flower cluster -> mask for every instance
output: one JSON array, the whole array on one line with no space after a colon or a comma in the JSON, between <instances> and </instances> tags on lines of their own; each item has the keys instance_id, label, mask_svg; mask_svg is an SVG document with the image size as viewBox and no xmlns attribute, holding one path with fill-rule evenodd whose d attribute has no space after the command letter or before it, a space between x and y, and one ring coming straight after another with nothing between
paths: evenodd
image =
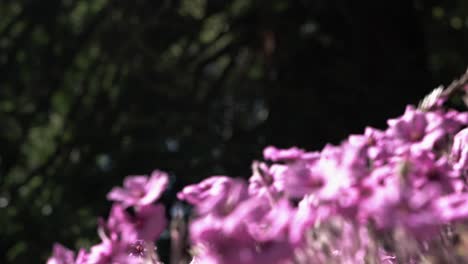
<instances>
[{"instance_id":1,"label":"flower cluster","mask_svg":"<svg viewBox=\"0 0 468 264\"><path fill-rule=\"evenodd\" d=\"M352 135L339 146L327 145L319 152L307 152L299 148L281 149L267 147L264 151L265 162L253 162L253 174L247 182L222 176L214 176L195 185L188 186L179 193L179 198L195 206L196 216L190 226L190 238L196 253L196 261L202 263L360 263L366 258L378 263L396 263L397 259L402 263L417 262L422 249L419 245L433 243L448 225L468 219L468 195L465 182L468 166L468 113L442 109L426 112L408 106L403 116L388 121L388 128L384 131L367 127L363 135ZM397 243L392 241L397 236L406 237ZM408 252L413 247L418 249Z\"/></svg>"},{"instance_id":2,"label":"flower cluster","mask_svg":"<svg viewBox=\"0 0 468 264\"><path fill-rule=\"evenodd\" d=\"M150 177L144 176L130 176L125 179L123 188L117 187L111 190L107 197L110 200L114 201L110 214L107 221L101 220L99 224L99 234L101 238L101 243L91 247L89 252L82 248L75 259L72 251L58 244L54 246L52 257L48 260L47 264L131 264L158 263L157 256L154 251L154 246L153 242L161 235L166 226L166 219L164 206L161 204L155 204L167 186L168 182L168 174L157 170L152 173Z\"/></svg>"},{"instance_id":3,"label":"flower cluster","mask_svg":"<svg viewBox=\"0 0 468 264\"><path fill-rule=\"evenodd\" d=\"M187 186L177 194L178 198L194 207L194 214L189 226L189 237L194 255L192 263L202 264L273 263L282 264L305 263L429 263L468 262L466 245L460 249L468 218L468 192L466 180L468 176L468 113L445 109L439 104L430 111L423 111L409 105L401 117L390 119L386 131L368 127L363 134L350 136L338 146L326 145L321 151L309 152L298 148L280 149L270 146L264 149L264 162L255 161L252 166L252 174L248 181L224 176L213 176L197 184ZM165 207L156 203L168 185L168 176L160 171L154 171L151 176L131 176L126 178L123 187L113 188L106 198L114 202L108 219L100 221L99 232L102 242L87 251L82 248L77 255L57 243L47 264L95 264L158 263L153 243L166 228Z\"/></svg>"}]
</instances>

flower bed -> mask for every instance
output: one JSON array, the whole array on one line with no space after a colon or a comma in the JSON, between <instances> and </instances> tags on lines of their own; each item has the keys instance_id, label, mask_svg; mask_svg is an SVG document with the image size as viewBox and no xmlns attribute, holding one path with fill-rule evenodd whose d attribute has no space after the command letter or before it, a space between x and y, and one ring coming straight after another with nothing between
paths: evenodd
<instances>
[{"instance_id":1,"label":"flower bed","mask_svg":"<svg viewBox=\"0 0 468 264\"><path fill-rule=\"evenodd\" d=\"M249 181L222 176L212 176L195 185L187 186L178 194L178 198L194 207L194 213L188 225L192 263L221 263L225 264L256 263L468 263L466 221L468 217L468 192L466 178L468 174L468 112L446 108L446 100L456 92L467 93L466 82L468 74L445 90L438 89L425 99L419 107L408 106L402 116L388 120L388 128L383 130L367 127L362 135L351 135L338 146L327 145L320 151L310 152L299 148L279 149L271 146L264 149L264 161L254 161ZM125 179L123 186L112 189L106 198L114 202L108 219L99 223L99 233L102 241L88 250L82 249L77 255L59 244L55 244L49 264L160 263L153 243L167 226L164 206L157 201L169 183L167 173L156 170L149 176L130 176ZM183 233L185 221L177 211L171 222L173 263L184 263L184 248Z\"/></svg>"}]
</instances>

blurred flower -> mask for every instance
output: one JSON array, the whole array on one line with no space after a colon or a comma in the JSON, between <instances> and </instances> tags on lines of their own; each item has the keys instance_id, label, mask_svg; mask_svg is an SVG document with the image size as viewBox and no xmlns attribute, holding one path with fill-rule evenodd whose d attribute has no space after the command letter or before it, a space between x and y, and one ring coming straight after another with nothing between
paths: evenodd
<instances>
[{"instance_id":1,"label":"blurred flower","mask_svg":"<svg viewBox=\"0 0 468 264\"><path fill-rule=\"evenodd\" d=\"M254 161L252 164L252 175L249 179L249 184L248 189L249 195L262 197L263 196L267 197L270 196L272 200L281 195L284 188L274 177L274 167L269 168L266 163ZM284 166L285 170L288 167Z\"/></svg>"},{"instance_id":2,"label":"blurred flower","mask_svg":"<svg viewBox=\"0 0 468 264\"><path fill-rule=\"evenodd\" d=\"M234 179L224 176L213 176L197 184L186 186L182 191L177 194L178 198L196 206L197 212L200 214L204 214L209 213L219 215L226 215L230 213L237 203L247 198L248 194L247 186L243 181Z\"/></svg>"},{"instance_id":3,"label":"blurred flower","mask_svg":"<svg viewBox=\"0 0 468 264\"><path fill-rule=\"evenodd\" d=\"M128 254L129 249L129 245L125 242L119 240L115 239L111 239L103 240L99 245L92 246L88 257L87 264L141 264L141 260Z\"/></svg>"},{"instance_id":4,"label":"blurred flower","mask_svg":"<svg viewBox=\"0 0 468 264\"><path fill-rule=\"evenodd\" d=\"M74 252L57 243L55 243L53 247L53 251L52 255L53 256L48 259L47 264L73 264L75 263L74 256Z\"/></svg>"},{"instance_id":5,"label":"blurred flower","mask_svg":"<svg viewBox=\"0 0 468 264\"><path fill-rule=\"evenodd\" d=\"M116 187L114 188L108 193L107 198L110 200L120 202L126 207L133 206L143 206L148 205L156 201L160 197L167 187L168 183L168 175L165 173L158 170L152 172L151 177L143 176L131 176L127 177L124 181L124 188Z\"/></svg>"},{"instance_id":6,"label":"blurred flower","mask_svg":"<svg viewBox=\"0 0 468 264\"><path fill-rule=\"evenodd\" d=\"M273 146L269 146L264 149L263 153L264 159L274 161L274 162L279 161L292 161L298 159L313 159L319 156L320 155L316 152L310 152L308 153L303 150L296 147L294 147L287 149L279 149Z\"/></svg>"},{"instance_id":7,"label":"blurred flower","mask_svg":"<svg viewBox=\"0 0 468 264\"><path fill-rule=\"evenodd\" d=\"M468 128L465 128L459 132L455 135L450 156L451 160L454 164L455 165L453 165L456 170L460 172L460 175L465 175L465 178L468 170Z\"/></svg>"},{"instance_id":8,"label":"blurred flower","mask_svg":"<svg viewBox=\"0 0 468 264\"><path fill-rule=\"evenodd\" d=\"M467 113L460 113L456 111L450 111L446 112L442 110L438 110L430 112L423 112L411 106L407 106L404 115L398 118L388 120L389 129L387 131L388 135L400 143L399 148L405 149L409 147L416 149L430 150L434 148L434 146L448 134L453 133L467 123Z\"/></svg>"},{"instance_id":9,"label":"blurred flower","mask_svg":"<svg viewBox=\"0 0 468 264\"><path fill-rule=\"evenodd\" d=\"M460 249L441 241L452 236L446 227L468 219L468 194L465 180L468 164L468 128L458 131L468 124L468 113L441 109L439 105L431 105L436 109L424 111L408 106L403 116L388 121L389 127L385 132L367 127L363 135L352 135L338 146L328 144L319 152L307 152L296 147L281 149L270 146L264 149L264 158L270 162L253 162L248 186L245 181L224 176L213 176L196 184L187 186L176 196L195 207L196 214L190 224L189 235L196 254L191 263L217 264L296 263L396 263L397 259L406 263L418 263L420 257L426 253L441 263L448 263L461 256ZM141 263L148 255L147 242L157 239L167 224L163 205L153 205L167 186L168 178L164 172L156 171L150 177L136 176L125 178L124 188L114 188L108 195L109 199L115 201L108 219L100 228L102 243L92 247L90 253L81 251L75 263L73 252L57 244L48 264L72 264ZM443 250L429 252L437 246Z\"/></svg>"},{"instance_id":10,"label":"blurred flower","mask_svg":"<svg viewBox=\"0 0 468 264\"><path fill-rule=\"evenodd\" d=\"M153 241L158 238L163 231L167 224L164 207L163 205L149 205L142 207L136 209L134 215L127 213L123 207L117 204L114 204L108 219L107 227L110 232L112 237L113 234L119 234L122 240L129 241L143 240L146 241Z\"/></svg>"}]
</instances>

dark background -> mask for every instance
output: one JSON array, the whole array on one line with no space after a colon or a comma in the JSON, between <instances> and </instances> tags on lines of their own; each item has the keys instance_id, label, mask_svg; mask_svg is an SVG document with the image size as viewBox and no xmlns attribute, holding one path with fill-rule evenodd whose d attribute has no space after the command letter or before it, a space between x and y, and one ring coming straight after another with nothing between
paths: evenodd
<instances>
[{"instance_id":1,"label":"dark background","mask_svg":"<svg viewBox=\"0 0 468 264\"><path fill-rule=\"evenodd\" d=\"M421 1L399 0L388 1L290 0L180 0L46 0L1 0L0 8L0 263L42 263L50 253L54 241L60 241L72 249L97 242L96 218L107 214L110 204L104 197L113 185L120 185L125 175L146 174L156 167L171 172L173 185L163 199L168 206L174 201L174 193L183 186L214 174L249 177L251 160L261 158L262 147L272 144L280 147L297 146L309 149L320 149L326 142L337 143L351 133L361 133L365 126L384 127L386 118L399 116L407 103L414 104L437 85L448 83L463 72L468 64L468 1ZM163 256L168 251L164 237L160 248Z\"/></svg>"}]
</instances>

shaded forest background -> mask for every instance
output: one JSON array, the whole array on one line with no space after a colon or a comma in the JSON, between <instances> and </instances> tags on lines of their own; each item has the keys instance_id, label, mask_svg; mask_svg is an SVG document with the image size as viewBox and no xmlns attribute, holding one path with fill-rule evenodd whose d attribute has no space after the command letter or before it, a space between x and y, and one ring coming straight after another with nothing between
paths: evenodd
<instances>
[{"instance_id":1,"label":"shaded forest background","mask_svg":"<svg viewBox=\"0 0 468 264\"><path fill-rule=\"evenodd\" d=\"M295 145L309 149L319 149L327 142L337 143L349 134L362 132L365 126L384 127L386 119L401 114L408 103L414 104L438 84L446 84L463 72L468 64L468 1L422 1L396 0L392 1L286 0L255 1L251 0L143 0L121 1L99 0L3 0L0 6L0 263L39 263L45 261L55 240L73 248L90 245L98 241L96 230L97 217L106 215L110 205L104 198L112 186L121 184L123 177L130 174L146 174L156 167L171 172L172 187L163 198L169 209L176 193L183 186L214 174L249 177L251 160L261 158L261 150L267 145L286 147ZM159 245L163 257L167 253L168 240L163 237Z\"/></svg>"}]
</instances>

